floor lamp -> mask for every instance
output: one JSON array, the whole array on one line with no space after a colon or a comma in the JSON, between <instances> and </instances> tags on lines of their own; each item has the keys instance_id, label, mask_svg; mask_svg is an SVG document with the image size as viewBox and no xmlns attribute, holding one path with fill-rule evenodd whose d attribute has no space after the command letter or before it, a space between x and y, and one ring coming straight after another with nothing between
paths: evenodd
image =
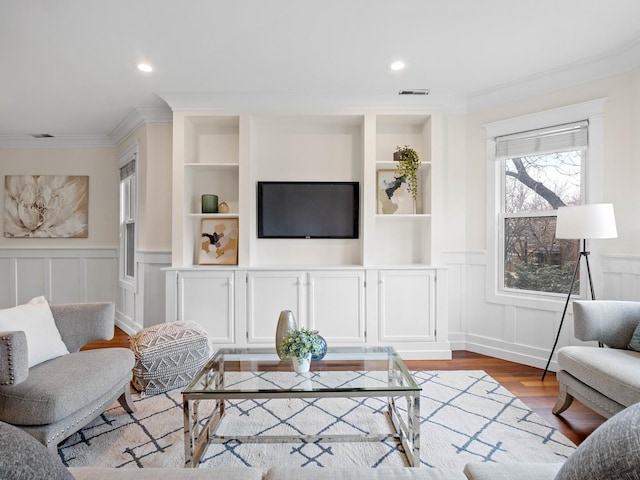
<instances>
[{"instance_id":1,"label":"floor lamp","mask_svg":"<svg viewBox=\"0 0 640 480\"><path fill-rule=\"evenodd\" d=\"M556 239L578 239L582 241L582 248L577 259L571 283L558 329L557 334L541 379L544 380L554 352L556 348L571 297L571 293L580 268L581 260L585 259L588 277L591 299L595 300L594 290L589 262L589 252L586 248L586 239L596 239L617 238L617 233L613 204L589 204L573 207L559 207L556 226Z\"/></svg>"}]
</instances>

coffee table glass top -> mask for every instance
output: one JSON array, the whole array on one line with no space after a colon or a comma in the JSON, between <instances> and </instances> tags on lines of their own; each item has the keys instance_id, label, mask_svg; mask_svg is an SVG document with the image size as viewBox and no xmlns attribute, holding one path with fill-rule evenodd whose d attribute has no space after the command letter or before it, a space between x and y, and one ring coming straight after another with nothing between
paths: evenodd
<instances>
[{"instance_id":1,"label":"coffee table glass top","mask_svg":"<svg viewBox=\"0 0 640 480\"><path fill-rule=\"evenodd\" d=\"M219 395L225 399L254 397L263 393L269 396L289 395L293 392L297 392L321 396L335 392L343 396L369 396L375 393L382 395L401 395L405 392L414 392L420 389L400 357L392 347L331 347L323 359L311 361L311 372L298 374L293 371L291 359L280 360L273 349L241 348L220 349L212 357L208 363L185 389L183 394L192 398L200 396L214 398Z\"/></svg>"}]
</instances>

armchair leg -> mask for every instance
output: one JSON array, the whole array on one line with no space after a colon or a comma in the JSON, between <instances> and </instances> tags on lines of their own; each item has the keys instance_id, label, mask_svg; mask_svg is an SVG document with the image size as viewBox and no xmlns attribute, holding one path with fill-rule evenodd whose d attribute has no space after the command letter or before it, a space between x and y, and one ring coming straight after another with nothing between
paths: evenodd
<instances>
[{"instance_id":1,"label":"armchair leg","mask_svg":"<svg viewBox=\"0 0 640 480\"><path fill-rule=\"evenodd\" d=\"M124 386L124 391L118 399L120 404L127 412L132 413L136 410L131 396L131 392L129 384Z\"/></svg>"},{"instance_id":2,"label":"armchair leg","mask_svg":"<svg viewBox=\"0 0 640 480\"><path fill-rule=\"evenodd\" d=\"M558 415L568 409L572 403L574 399L569 393L566 385L560 385L559 390L557 401L552 410L552 414Z\"/></svg>"}]
</instances>

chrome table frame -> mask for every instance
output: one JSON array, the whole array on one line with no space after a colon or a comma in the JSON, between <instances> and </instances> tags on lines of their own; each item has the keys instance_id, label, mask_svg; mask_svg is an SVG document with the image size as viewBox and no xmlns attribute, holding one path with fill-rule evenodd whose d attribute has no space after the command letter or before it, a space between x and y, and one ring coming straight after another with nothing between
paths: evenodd
<instances>
[{"instance_id":1,"label":"chrome table frame","mask_svg":"<svg viewBox=\"0 0 640 480\"><path fill-rule=\"evenodd\" d=\"M250 355L254 354L271 356L271 361L278 359L273 349L220 349L182 392L183 400L185 456L185 467L198 467L201 458L209 444L235 440L247 443L283 443L300 441L311 442L343 442L380 441L390 438L398 438L402 444L410 467L420 467L420 388L415 382L403 361L392 347L354 348L343 347L329 350L324 361L346 357L363 361L369 356L387 358L388 386L377 388L328 388L312 390L292 389L276 389L244 391L240 390L225 390L225 356ZM232 399L325 398L331 397L387 397L387 411L395 431L390 433L314 435L273 435L245 436L217 435L216 431L225 415L225 402ZM215 403L212 413L204 419L199 416L199 402L213 399ZM396 398L405 397L407 410L404 417L396 405Z\"/></svg>"}]
</instances>

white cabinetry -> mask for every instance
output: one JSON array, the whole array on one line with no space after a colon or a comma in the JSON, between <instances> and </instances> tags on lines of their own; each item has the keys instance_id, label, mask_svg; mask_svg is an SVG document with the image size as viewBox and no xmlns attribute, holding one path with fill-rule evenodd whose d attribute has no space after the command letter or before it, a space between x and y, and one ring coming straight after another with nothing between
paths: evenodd
<instances>
[{"instance_id":1,"label":"white cabinetry","mask_svg":"<svg viewBox=\"0 0 640 480\"><path fill-rule=\"evenodd\" d=\"M291 310L296 319L298 326L319 330L324 338L331 344L361 344L365 342L364 283L364 271L358 270L297 271L247 271L247 344L272 344L279 315L282 310Z\"/></svg>"},{"instance_id":2,"label":"white cabinetry","mask_svg":"<svg viewBox=\"0 0 640 480\"><path fill-rule=\"evenodd\" d=\"M383 270L378 272L379 278L379 339L381 343L414 342L432 342L435 338L435 271L393 270Z\"/></svg>"},{"instance_id":3,"label":"white cabinetry","mask_svg":"<svg viewBox=\"0 0 640 480\"><path fill-rule=\"evenodd\" d=\"M308 328L318 330L329 344L357 344L366 342L365 315L365 275L363 271L314 271L308 273Z\"/></svg>"},{"instance_id":4,"label":"white cabinetry","mask_svg":"<svg viewBox=\"0 0 640 480\"><path fill-rule=\"evenodd\" d=\"M195 321L205 329L214 344L234 344L236 339L235 334L235 325L234 304L235 292L234 271L227 270L215 272L209 271L169 271L167 278L167 287L174 287L172 298L176 298L175 309L171 313L176 321Z\"/></svg>"},{"instance_id":5,"label":"white cabinetry","mask_svg":"<svg viewBox=\"0 0 640 480\"><path fill-rule=\"evenodd\" d=\"M302 304L303 300L303 273L296 271L258 271L247 273L247 343L254 344L273 344L276 327L280 312L284 310L291 310L299 326L302 326L301 321Z\"/></svg>"},{"instance_id":6,"label":"white cabinetry","mask_svg":"<svg viewBox=\"0 0 640 480\"><path fill-rule=\"evenodd\" d=\"M184 109L182 105L170 105L174 109L173 152L172 268L167 269L167 319L193 319L203 324L217 344L229 345L272 345L280 310L292 310L300 325L319 330L331 345L370 345L389 344L406 349L412 358L450 358L446 329L446 272L436 266L439 252L434 249L439 232L434 229L433 217L441 215L443 147L442 118L441 113L389 112L244 112L240 113ZM256 184L260 181L319 181L360 183L359 239L266 239L257 237ZM393 154L397 147L414 147L423 163L419 171L419 193L414 214L383 214L378 212L378 172L395 169ZM198 266L202 218L238 217L238 266L231 267ZM201 214L200 205L201 194L215 194L230 206L228 214Z\"/></svg>"}]
</instances>

